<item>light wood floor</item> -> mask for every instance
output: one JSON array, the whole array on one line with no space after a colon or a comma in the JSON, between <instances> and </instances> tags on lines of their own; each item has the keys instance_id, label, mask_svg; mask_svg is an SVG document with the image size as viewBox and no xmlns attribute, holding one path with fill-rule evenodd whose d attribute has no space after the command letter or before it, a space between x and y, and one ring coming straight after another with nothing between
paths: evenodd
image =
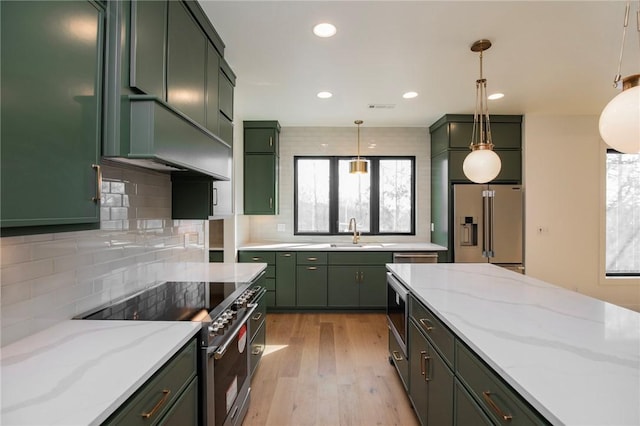
<instances>
[{"instance_id":1,"label":"light wood floor","mask_svg":"<svg viewBox=\"0 0 640 426\"><path fill-rule=\"evenodd\" d=\"M384 314L356 313L352 314L338 313L270 314L266 318L267 334L267 347L252 382L251 405L242 426L265 425L320 425L324 426L343 425L393 425L412 426L419 425L395 369L388 363L388 331Z\"/></svg>"}]
</instances>

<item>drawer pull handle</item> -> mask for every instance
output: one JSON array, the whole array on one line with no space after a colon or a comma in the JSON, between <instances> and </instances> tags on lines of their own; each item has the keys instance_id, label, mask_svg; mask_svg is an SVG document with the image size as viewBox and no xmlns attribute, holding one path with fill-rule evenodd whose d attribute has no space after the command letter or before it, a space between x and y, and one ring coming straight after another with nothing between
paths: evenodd
<instances>
[{"instance_id":1,"label":"drawer pull handle","mask_svg":"<svg viewBox=\"0 0 640 426\"><path fill-rule=\"evenodd\" d=\"M262 352L262 346L256 346L252 351L252 355L260 355Z\"/></svg>"},{"instance_id":2,"label":"drawer pull handle","mask_svg":"<svg viewBox=\"0 0 640 426\"><path fill-rule=\"evenodd\" d=\"M396 362L397 360L398 362L403 360L403 358L398 351L392 351L392 355Z\"/></svg>"},{"instance_id":3,"label":"drawer pull handle","mask_svg":"<svg viewBox=\"0 0 640 426\"><path fill-rule=\"evenodd\" d=\"M252 318L253 321L257 321L261 319L262 317L262 312L259 312L258 314L253 317Z\"/></svg>"},{"instance_id":4,"label":"drawer pull handle","mask_svg":"<svg viewBox=\"0 0 640 426\"><path fill-rule=\"evenodd\" d=\"M316 261L319 259L316 257L308 257L307 260L310 261Z\"/></svg>"},{"instance_id":5,"label":"drawer pull handle","mask_svg":"<svg viewBox=\"0 0 640 426\"><path fill-rule=\"evenodd\" d=\"M430 323L428 319L424 318L423 318L418 321L423 325L427 332L431 332L434 328L432 324Z\"/></svg>"},{"instance_id":6,"label":"drawer pull handle","mask_svg":"<svg viewBox=\"0 0 640 426\"><path fill-rule=\"evenodd\" d=\"M281 256L283 257L291 257L291 253L286 253Z\"/></svg>"},{"instance_id":7,"label":"drawer pull handle","mask_svg":"<svg viewBox=\"0 0 640 426\"><path fill-rule=\"evenodd\" d=\"M307 267L307 270L313 271L317 270L317 267Z\"/></svg>"},{"instance_id":8,"label":"drawer pull handle","mask_svg":"<svg viewBox=\"0 0 640 426\"><path fill-rule=\"evenodd\" d=\"M420 351L421 358L420 359L420 363L421 375L425 376L425 372L426 356L427 352L425 351Z\"/></svg>"},{"instance_id":9,"label":"drawer pull handle","mask_svg":"<svg viewBox=\"0 0 640 426\"><path fill-rule=\"evenodd\" d=\"M253 262L254 261L258 261L261 260L261 257L252 257Z\"/></svg>"},{"instance_id":10,"label":"drawer pull handle","mask_svg":"<svg viewBox=\"0 0 640 426\"><path fill-rule=\"evenodd\" d=\"M166 401L170 395L171 391L167 389L162 390L163 395L162 398L157 402L150 412L146 413L142 413L141 416L146 419L148 419L152 417L160 408Z\"/></svg>"},{"instance_id":11,"label":"drawer pull handle","mask_svg":"<svg viewBox=\"0 0 640 426\"><path fill-rule=\"evenodd\" d=\"M489 391L484 391L482 392L484 400L487 404L503 421L508 422L512 420L513 416L509 414L505 414L497 405L493 400L491 397L491 392Z\"/></svg>"},{"instance_id":12,"label":"drawer pull handle","mask_svg":"<svg viewBox=\"0 0 640 426\"><path fill-rule=\"evenodd\" d=\"M431 380L429 377L429 373L430 359L433 357L428 356L424 356L425 364L425 382L427 382Z\"/></svg>"}]
</instances>

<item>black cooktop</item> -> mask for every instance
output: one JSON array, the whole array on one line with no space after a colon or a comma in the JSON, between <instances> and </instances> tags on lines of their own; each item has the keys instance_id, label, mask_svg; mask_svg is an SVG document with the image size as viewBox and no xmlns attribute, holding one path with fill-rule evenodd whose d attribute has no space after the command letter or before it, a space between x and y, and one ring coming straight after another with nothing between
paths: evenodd
<instances>
[{"instance_id":1,"label":"black cooktop","mask_svg":"<svg viewBox=\"0 0 640 426\"><path fill-rule=\"evenodd\" d=\"M165 282L119 300L80 316L77 318L92 320L134 320L157 321L190 321L204 310L208 313L202 320L209 321L227 308L248 285L242 284L218 282Z\"/></svg>"}]
</instances>

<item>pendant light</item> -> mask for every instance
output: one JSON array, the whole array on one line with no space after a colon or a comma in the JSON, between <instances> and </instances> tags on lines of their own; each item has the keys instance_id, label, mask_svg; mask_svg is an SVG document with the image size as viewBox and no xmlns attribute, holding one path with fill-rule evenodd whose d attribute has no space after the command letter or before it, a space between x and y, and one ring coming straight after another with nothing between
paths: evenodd
<instances>
[{"instance_id":1,"label":"pendant light","mask_svg":"<svg viewBox=\"0 0 640 426\"><path fill-rule=\"evenodd\" d=\"M353 174L355 173L364 174L368 173L368 161L360 159L360 125L364 122L361 120L355 120L354 122L357 126L357 158L350 161L349 164L349 172Z\"/></svg>"},{"instance_id":2,"label":"pendant light","mask_svg":"<svg viewBox=\"0 0 640 426\"><path fill-rule=\"evenodd\" d=\"M476 101L472 134L472 138L470 148L472 152L468 154L463 163L463 171L466 177L473 182L478 183L485 183L494 179L499 173L501 169L501 161L499 157L493 150L487 99L486 79L483 78L483 52L491 47L491 41L483 39L474 42L470 50L474 52L479 52L480 64L480 77L476 82Z\"/></svg>"},{"instance_id":3,"label":"pendant light","mask_svg":"<svg viewBox=\"0 0 640 426\"><path fill-rule=\"evenodd\" d=\"M634 74L622 79L622 91L609 102L602 111L599 122L599 131L602 138L609 146L620 152L634 154L640 153L640 74ZM621 78L620 73L630 9L630 2L627 1L625 12L622 41L617 72L613 83L614 87L619 87ZM636 13L638 31L640 36L640 7Z\"/></svg>"}]
</instances>

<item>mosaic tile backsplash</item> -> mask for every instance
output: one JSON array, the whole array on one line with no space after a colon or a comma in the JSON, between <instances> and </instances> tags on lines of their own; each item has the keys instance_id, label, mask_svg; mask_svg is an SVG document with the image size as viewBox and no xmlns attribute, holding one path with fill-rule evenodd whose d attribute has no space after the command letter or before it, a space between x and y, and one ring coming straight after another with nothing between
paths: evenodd
<instances>
[{"instance_id":1,"label":"mosaic tile backsplash","mask_svg":"<svg viewBox=\"0 0 640 426\"><path fill-rule=\"evenodd\" d=\"M103 193L100 230L0 238L0 304L1 346L5 345L61 321L66 320L122 296L157 283L155 272L160 264L176 262L205 262L205 222L197 220L171 220L171 184L169 175L112 164L103 166Z\"/></svg>"}]
</instances>

